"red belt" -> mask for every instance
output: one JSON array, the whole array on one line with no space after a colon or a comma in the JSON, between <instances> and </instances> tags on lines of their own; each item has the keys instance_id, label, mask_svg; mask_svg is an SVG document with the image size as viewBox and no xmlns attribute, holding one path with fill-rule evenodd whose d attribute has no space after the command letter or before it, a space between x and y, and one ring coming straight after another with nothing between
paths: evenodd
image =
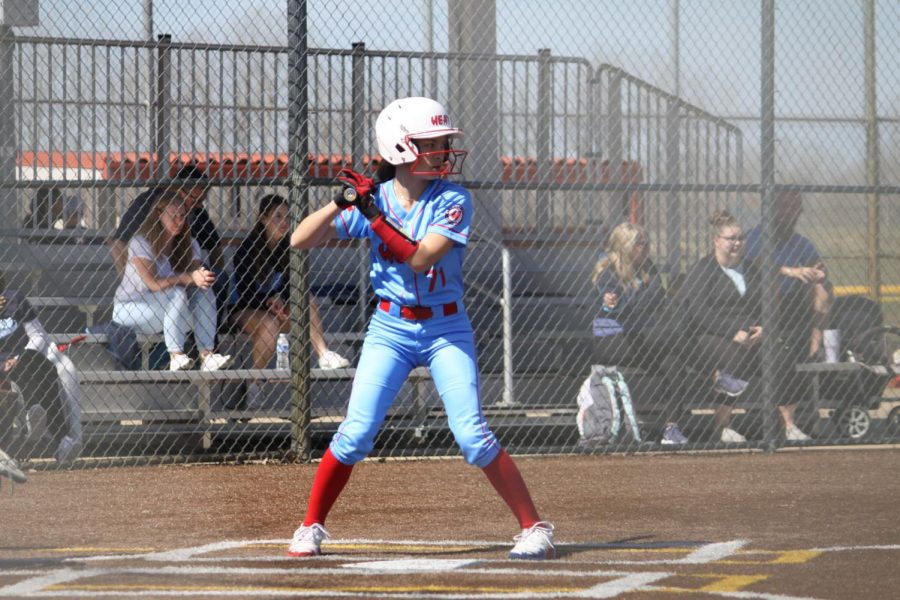
<instances>
[{"instance_id":1,"label":"red belt","mask_svg":"<svg viewBox=\"0 0 900 600\"><path fill-rule=\"evenodd\" d=\"M434 309L426 306L398 306L385 299L381 299L378 304L378 308L393 315L398 313L401 318L409 320L426 320L434 317ZM440 309L444 317L453 315L458 312L458 305L456 301L433 308ZM396 307L396 309L392 311L392 307Z\"/></svg>"}]
</instances>

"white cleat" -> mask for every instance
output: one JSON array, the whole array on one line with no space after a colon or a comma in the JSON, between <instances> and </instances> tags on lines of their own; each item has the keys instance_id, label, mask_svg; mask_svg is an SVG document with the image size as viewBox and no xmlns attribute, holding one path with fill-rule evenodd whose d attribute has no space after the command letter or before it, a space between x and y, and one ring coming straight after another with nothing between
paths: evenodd
<instances>
[{"instance_id":1,"label":"white cleat","mask_svg":"<svg viewBox=\"0 0 900 600\"><path fill-rule=\"evenodd\" d=\"M555 549L553 543L553 536L554 526L548 522L542 521L536 523L529 528L523 529L521 534L514 537L515 544L509 555L509 559L540 560L546 560L555 558Z\"/></svg>"},{"instance_id":2,"label":"white cleat","mask_svg":"<svg viewBox=\"0 0 900 600\"><path fill-rule=\"evenodd\" d=\"M307 526L301 526L295 531L287 552L288 556L297 557L306 557L319 556L321 553L321 542L330 536L323 526L317 523Z\"/></svg>"}]
</instances>

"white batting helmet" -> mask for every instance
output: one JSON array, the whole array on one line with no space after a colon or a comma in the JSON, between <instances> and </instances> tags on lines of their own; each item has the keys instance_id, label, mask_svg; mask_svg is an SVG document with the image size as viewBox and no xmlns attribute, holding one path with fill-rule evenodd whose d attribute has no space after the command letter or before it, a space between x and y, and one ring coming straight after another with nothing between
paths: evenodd
<instances>
[{"instance_id":1,"label":"white batting helmet","mask_svg":"<svg viewBox=\"0 0 900 600\"><path fill-rule=\"evenodd\" d=\"M453 127L448 112L441 103L426 97L409 97L395 100L386 106L378 116L375 127L379 153L384 160L393 165L415 163L421 155L413 140L448 136L452 137L462 135L460 130ZM466 152L448 148L442 152L450 166L432 174L443 175L458 173L463 161L459 160L459 170L455 169L457 160L465 158Z\"/></svg>"}]
</instances>

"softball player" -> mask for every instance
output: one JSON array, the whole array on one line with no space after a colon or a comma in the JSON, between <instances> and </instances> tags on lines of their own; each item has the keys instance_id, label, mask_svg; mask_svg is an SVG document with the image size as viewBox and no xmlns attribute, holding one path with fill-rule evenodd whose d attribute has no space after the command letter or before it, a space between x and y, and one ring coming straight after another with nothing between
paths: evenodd
<instances>
[{"instance_id":1,"label":"softball player","mask_svg":"<svg viewBox=\"0 0 900 600\"><path fill-rule=\"evenodd\" d=\"M347 169L338 178L347 187L341 196L303 219L291 236L292 248L312 248L332 239L369 238L371 251L371 280L379 302L368 328L353 384L347 415L318 466L310 494L306 517L294 535L287 553L292 556L316 556L328 534L323 525L326 517L349 478L353 465L366 457L390 406L412 368L427 365L447 412L450 428L467 462L481 468L517 518L522 529L509 556L520 559L554 558L553 525L540 519L518 469L492 433L481 410L473 331L463 306L463 255L469 234L473 208L469 191L443 178L460 172L466 153L451 147L452 138L459 135L442 104L425 97L397 99L381 112L376 122L376 135L382 162L378 174L379 183Z\"/></svg>"}]
</instances>

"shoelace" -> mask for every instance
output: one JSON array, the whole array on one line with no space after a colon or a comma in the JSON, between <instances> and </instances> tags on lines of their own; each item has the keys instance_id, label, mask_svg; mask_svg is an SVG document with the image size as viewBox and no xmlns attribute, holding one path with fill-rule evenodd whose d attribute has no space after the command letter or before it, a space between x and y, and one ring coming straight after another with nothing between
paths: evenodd
<instances>
[{"instance_id":1,"label":"shoelace","mask_svg":"<svg viewBox=\"0 0 900 600\"><path fill-rule=\"evenodd\" d=\"M528 538L537 533L541 534L546 538L554 530L554 526L550 523L541 521L536 523L513 538L515 542L519 542Z\"/></svg>"},{"instance_id":2,"label":"shoelace","mask_svg":"<svg viewBox=\"0 0 900 600\"><path fill-rule=\"evenodd\" d=\"M325 528L318 524L314 524L310 526L299 528L295 533L293 539L295 541L314 541L318 538L320 541L331 537Z\"/></svg>"}]
</instances>

